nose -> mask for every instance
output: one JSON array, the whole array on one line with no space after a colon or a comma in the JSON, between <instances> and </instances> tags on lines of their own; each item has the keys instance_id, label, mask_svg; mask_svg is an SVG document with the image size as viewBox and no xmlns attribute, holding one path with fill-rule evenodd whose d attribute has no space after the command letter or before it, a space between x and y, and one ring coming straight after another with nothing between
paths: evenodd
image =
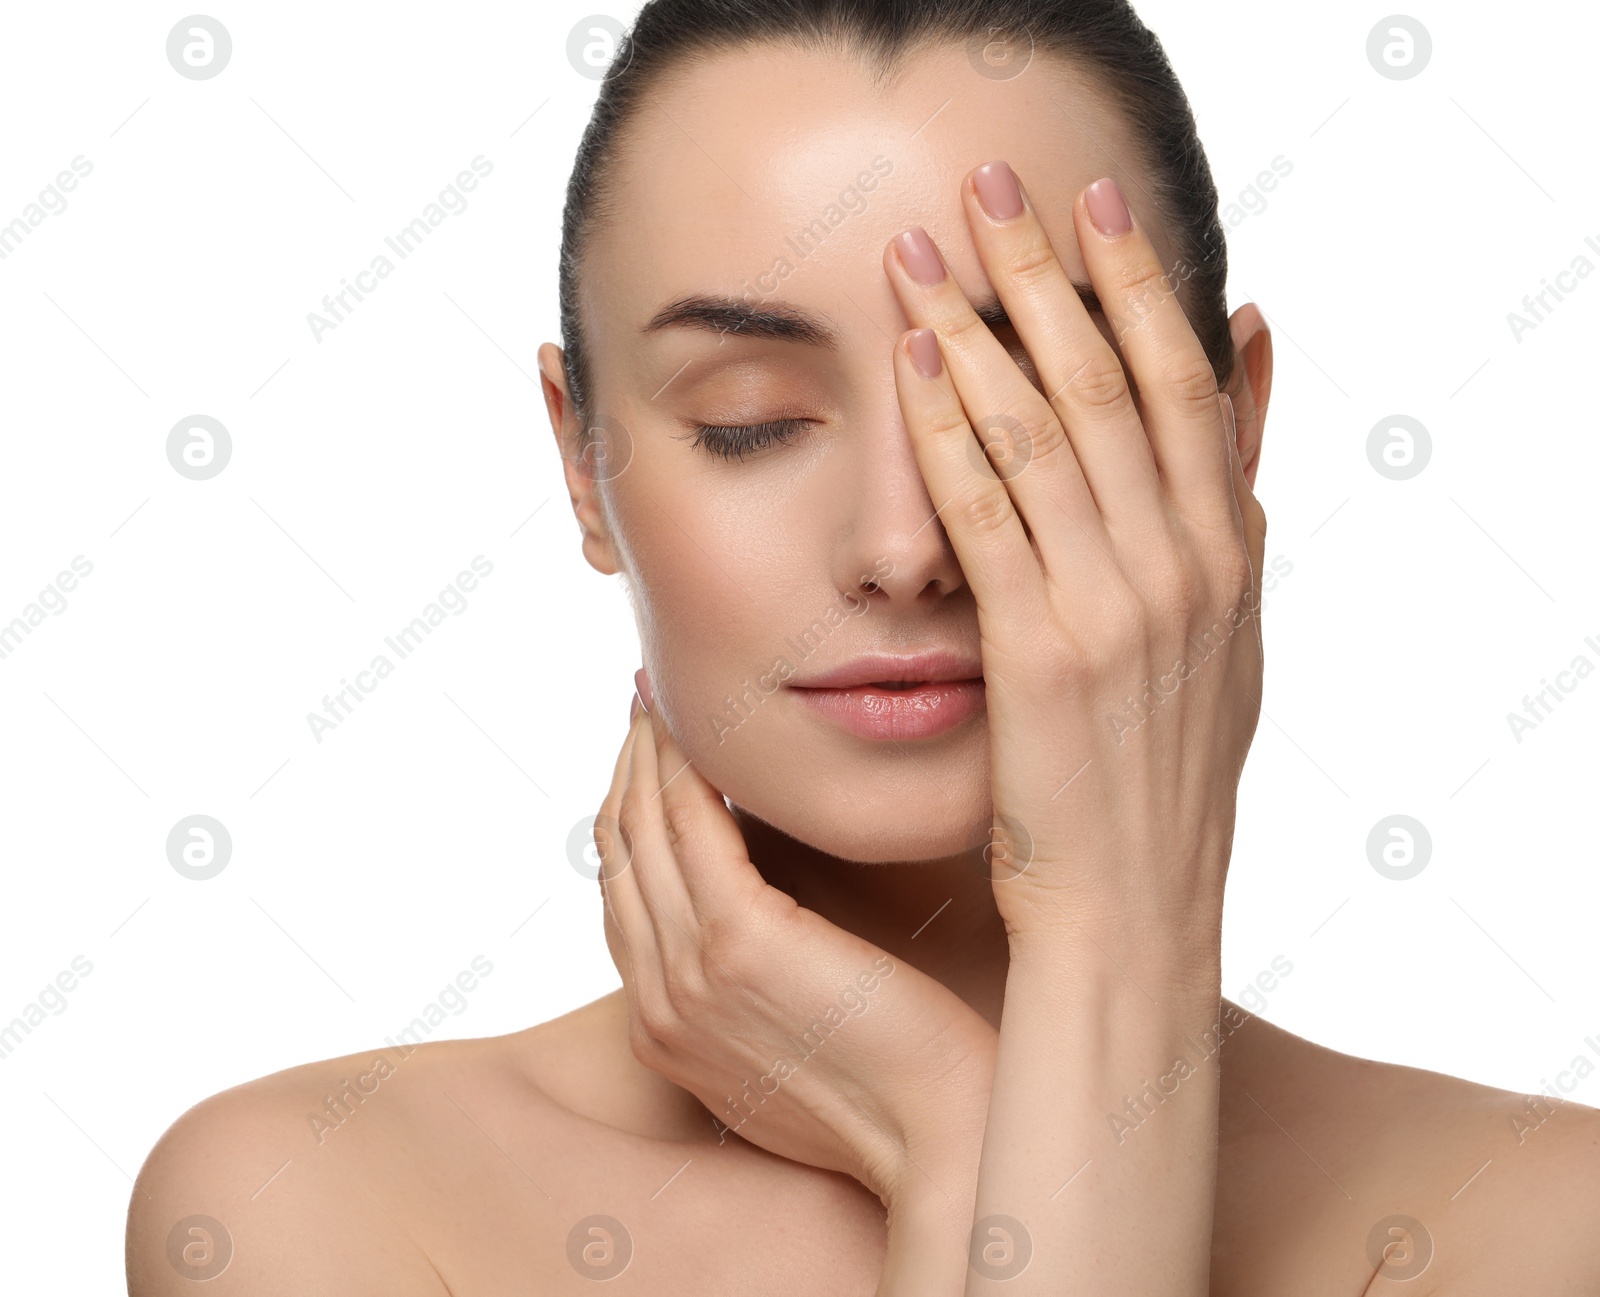
<instances>
[{"instance_id":1,"label":"nose","mask_svg":"<svg viewBox=\"0 0 1600 1297\"><path fill-rule=\"evenodd\" d=\"M840 547L841 589L862 590L886 599L891 605L913 606L920 601L939 602L962 589L966 581L937 510L942 502L931 499L896 397L891 373L886 403L879 402L863 421L861 435L850 439L849 483L840 502L846 512L843 520L847 542Z\"/></svg>"}]
</instances>

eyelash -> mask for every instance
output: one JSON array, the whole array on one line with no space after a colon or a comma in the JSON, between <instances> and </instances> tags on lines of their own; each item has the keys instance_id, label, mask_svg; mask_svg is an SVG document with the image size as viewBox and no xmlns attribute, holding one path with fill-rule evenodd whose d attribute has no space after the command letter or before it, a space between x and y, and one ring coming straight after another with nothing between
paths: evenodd
<instances>
[{"instance_id":1,"label":"eyelash","mask_svg":"<svg viewBox=\"0 0 1600 1297\"><path fill-rule=\"evenodd\" d=\"M782 419L749 425L697 425L691 449L704 447L708 453L721 456L724 460L743 459L746 454L764 449L775 443L781 444L787 442L800 432L812 420L796 419Z\"/></svg>"}]
</instances>

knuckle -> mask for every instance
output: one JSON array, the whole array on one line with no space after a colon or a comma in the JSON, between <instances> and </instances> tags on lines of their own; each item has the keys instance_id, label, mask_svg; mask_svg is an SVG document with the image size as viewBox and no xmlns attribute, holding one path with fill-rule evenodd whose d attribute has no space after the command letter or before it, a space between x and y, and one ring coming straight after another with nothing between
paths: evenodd
<instances>
[{"instance_id":1,"label":"knuckle","mask_svg":"<svg viewBox=\"0 0 1600 1297\"><path fill-rule=\"evenodd\" d=\"M722 968L728 968L740 958L740 932L734 917L721 907L707 913L699 922L698 940L707 960Z\"/></svg>"},{"instance_id":2,"label":"knuckle","mask_svg":"<svg viewBox=\"0 0 1600 1297\"><path fill-rule=\"evenodd\" d=\"M1162 624L1189 627L1203 607L1203 595L1202 584L1190 564L1176 553L1160 561L1154 580L1152 594L1156 605L1154 611Z\"/></svg>"},{"instance_id":3,"label":"knuckle","mask_svg":"<svg viewBox=\"0 0 1600 1297\"><path fill-rule=\"evenodd\" d=\"M718 977L742 985L759 976L760 952L743 917L732 912L717 912L702 922L701 941L706 960L717 973Z\"/></svg>"},{"instance_id":4,"label":"knuckle","mask_svg":"<svg viewBox=\"0 0 1600 1297\"><path fill-rule=\"evenodd\" d=\"M1255 576L1252 567L1250 556L1241 538L1235 538L1232 543L1227 544L1216 558L1217 583L1226 593L1231 605L1236 605L1254 590Z\"/></svg>"},{"instance_id":5,"label":"knuckle","mask_svg":"<svg viewBox=\"0 0 1600 1297\"><path fill-rule=\"evenodd\" d=\"M668 841L675 849L690 844L694 837L697 817L693 806L677 801L669 801L663 798L666 803L663 809L663 820Z\"/></svg>"},{"instance_id":6,"label":"knuckle","mask_svg":"<svg viewBox=\"0 0 1600 1297\"><path fill-rule=\"evenodd\" d=\"M963 409L958 406L950 407L942 407L934 414L930 415L923 425L926 437L936 440L959 437L964 438L972 435L971 425Z\"/></svg>"},{"instance_id":7,"label":"knuckle","mask_svg":"<svg viewBox=\"0 0 1600 1297\"><path fill-rule=\"evenodd\" d=\"M1145 606L1135 590L1125 581L1102 582L1094 594L1095 618L1093 628L1080 636L1063 635L1058 621L1039 625L1024 651L1030 663L1044 663L1049 680L1068 698L1085 699L1096 695L1105 680L1120 678L1142 648L1147 636Z\"/></svg>"},{"instance_id":8,"label":"knuckle","mask_svg":"<svg viewBox=\"0 0 1600 1297\"><path fill-rule=\"evenodd\" d=\"M1023 410L1016 414L1004 413L989 420L974 424L974 432L991 462L997 455L1008 463L1027 465L1047 463L1053 457L1070 448L1070 443L1064 426L1048 406Z\"/></svg>"},{"instance_id":9,"label":"knuckle","mask_svg":"<svg viewBox=\"0 0 1600 1297\"><path fill-rule=\"evenodd\" d=\"M1127 581L1119 581L1109 590L1097 597L1097 604L1105 609L1104 623L1113 628L1116 636L1124 640L1135 639L1143 635L1148 624L1148 609L1137 588Z\"/></svg>"},{"instance_id":10,"label":"knuckle","mask_svg":"<svg viewBox=\"0 0 1600 1297\"><path fill-rule=\"evenodd\" d=\"M1135 672L1135 665L1144 661L1143 642L1129 633L1098 638L1084 655L1082 665L1076 670L1066 672L1061 686L1070 692L1070 696L1079 700L1091 700L1108 690L1114 694Z\"/></svg>"},{"instance_id":11,"label":"knuckle","mask_svg":"<svg viewBox=\"0 0 1600 1297\"><path fill-rule=\"evenodd\" d=\"M1048 676L1056 690L1065 698L1079 702L1092 696L1096 688L1124 658L1124 652L1116 636L1101 633L1086 644L1063 643L1050 658L1046 659L1050 664Z\"/></svg>"},{"instance_id":12,"label":"knuckle","mask_svg":"<svg viewBox=\"0 0 1600 1297\"><path fill-rule=\"evenodd\" d=\"M1059 419L1052 417L1037 417L1023 422L1022 435L1025 441L1026 464L1046 466L1070 450L1070 442L1064 426Z\"/></svg>"},{"instance_id":13,"label":"knuckle","mask_svg":"<svg viewBox=\"0 0 1600 1297\"><path fill-rule=\"evenodd\" d=\"M791 926L801 912L798 903L781 891L762 884L757 890L730 899L710 911L701 922L701 942L705 958L723 990L741 994L740 988L767 983L773 973L772 949L789 949L800 932Z\"/></svg>"},{"instance_id":14,"label":"knuckle","mask_svg":"<svg viewBox=\"0 0 1600 1297\"><path fill-rule=\"evenodd\" d=\"M958 346L970 346L975 340L980 341L986 336L992 336L986 323L968 306L957 318L951 321L935 326L943 339Z\"/></svg>"},{"instance_id":15,"label":"knuckle","mask_svg":"<svg viewBox=\"0 0 1600 1297\"><path fill-rule=\"evenodd\" d=\"M1015 251L1007 258L1004 269L1007 276L1014 281L1027 284L1042 280L1053 280L1062 273L1057 255L1047 241L1041 240L1032 241Z\"/></svg>"},{"instance_id":16,"label":"knuckle","mask_svg":"<svg viewBox=\"0 0 1600 1297\"><path fill-rule=\"evenodd\" d=\"M709 990L704 972L698 961L692 961L683 966L669 969L662 988L662 996L670 1019L666 1026L668 1032L677 1032L684 1024L699 1020L702 1007L708 998Z\"/></svg>"},{"instance_id":17,"label":"knuckle","mask_svg":"<svg viewBox=\"0 0 1600 1297\"><path fill-rule=\"evenodd\" d=\"M1104 624L1107 629L1098 640L1090 664L1095 673L1126 674L1129 664L1144 659L1151 639L1151 612L1136 590L1130 588L1121 590L1106 602L1107 616Z\"/></svg>"},{"instance_id":18,"label":"knuckle","mask_svg":"<svg viewBox=\"0 0 1600 1297\"><path fill-rule=\"evenodd\" d=\"M995 487L970 490L960 501L954 511L963 530L978 537L997 534L1007 527L1016 516L1016 510L1008 490L1002 484Z\"/></svg>"},{"instance_id":19,"label":"knuckle","mask_svg":"<svg viewBox=\"0 0 1600 1297\"><path fill-rule=\"evenodd\" d=\"M649 1068L661 1048L637 1014L629 1021L628 1034L630 1049L635 1059Z\"/></svg>"},{"instance_id":20,"label":"knuckle","mask_svg":"<svg viewBox=\"0 0 1600 1297\"><path fill-rule=\"evenodd\" d=\"M630 1019L630 1038L636 1040L636 1054L640 1044L649 1049L659 1048L665 1039L672 1034L677 1021L676 1012L664 983L642 980L634 989L635 1012Z\"/></svg>"},{"instance_id":21,"label":"knuckle","mask_svg":"<svg viewBox=\"0 0 1600 1297\"><path fill-rule=\"evenodd\" d=\"M1173 285L1164 267L1156 259L1142 259L1124 267L1116 276L1115 282L1125 310L1135 319L1142 319L1153 311L1162 299L1174 295Z\"/></svg>"},{"instance_id":22,"label":"knuckle","mask_svg":"<svg viewBox=\"0 0 1600 1297\"><path fill-rule=\"evenodd\" d=\"M1068 380L1065 389L1076 403L1085 408L1106 414L1119 413L1132 407L1132 398L1127 376L1115 355L1108 350L1096 352L1086 359Z\"/></svg>"},{"instance_id":23,"label":"knuckle","mask_svg":"<svg viewBox=\"0 0 1600 1297\"><path fill-rule=\"evenodd\" d=\"M1174 399L1182 403L1209 409L1218 409L1218 389L1214 370L1203 354L1194 354L1187 351L1168 360L1163 369L1161 382L1164 390Z\"/></svg>"}]
</instances>

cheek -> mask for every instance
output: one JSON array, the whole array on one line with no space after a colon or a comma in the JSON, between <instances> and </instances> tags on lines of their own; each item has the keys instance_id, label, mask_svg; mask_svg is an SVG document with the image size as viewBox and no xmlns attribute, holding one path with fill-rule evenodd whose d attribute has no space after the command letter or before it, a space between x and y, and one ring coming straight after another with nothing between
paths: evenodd
<instances>
[{"instance_id":1,"label":"cheek","mask_svg":"<svg viewBox=\"0 0 1600 1297\"><path fill-rule=\"evenodd\" d=\"M804 603L793 587L814 566L801 545L766 513L729 508L728 503L657 496L627 504L624 535L646 665L671 724L686 746L718 741L717 717L728 711L727 700L753 690L770 692L782 682L783 673L773 669L788 636L801 628L789 609Z\"/></svg>"},{"instance_id":2,"label":"cheek","mask_svg":"<svg viewBox=\"0 0 1600 1297\"><path fill-rule=\"evenodd\" d=\"M669 584L658 592L660 615L655 618L644 657L657 684L658 709L695 768L718 789L758 805L767 803L766 780L775 772L774 759L784 748L788 713L785 683L794 676L799 650L786 643L789 621L782 606L766 599L759 604L728 588L726 576L690 570L672 574ZM765 587L752 582L749 589L760 595Z\"/></svg>"},{"instance_id":3,"label":"cheek","mask_svg":"<svg viewBox=\"0 0 1600 1297\"><path fill-rule=\"evenodd\" d=\"M769 668L772 652L790 630L786 610L807 603L804 592L827 578L826 532L833 524L825 510L825 475L792 447L778 446L727 465L683 439L653 445L642 438L633 464L614 485L612 517L640 615L640 633L666 684L670 673L688 684L721 697L745 673Z\"/></svg>"}]
</instances>

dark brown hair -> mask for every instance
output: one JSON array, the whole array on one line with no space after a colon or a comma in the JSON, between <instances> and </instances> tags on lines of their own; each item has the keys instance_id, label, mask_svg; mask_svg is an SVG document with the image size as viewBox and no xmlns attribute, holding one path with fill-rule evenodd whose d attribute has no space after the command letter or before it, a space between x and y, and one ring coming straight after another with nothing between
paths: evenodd
<instances>
[{"instance_id":1,"label":"dark brown hair","mask_svg":"<svg viewBox=\"0 0 1600 1297\"><path fill-rule=\"evenodd\" d=\"M965 45L971 52L1000 39L1025 57L1048 53L1066 59L1095 81L1124 115L1143 154L1149 199L1176 244L1178 263L1168 271L1222 387L1231 379L1235 361L1226 311L1226 246L1215 184L1188 101L1156 36L1144 26L1127 0L648 0L617 51L580 144L566 194L559 271L560 320L569 388L580 431L580 453L588 443L593 370L578 316L580 266L586 248L619 201L607 183L620 132L667 75L690 73L695 57L759 42L853 52L883 81L911 55L939 44Z\"/></svg>"}]
</instances>

